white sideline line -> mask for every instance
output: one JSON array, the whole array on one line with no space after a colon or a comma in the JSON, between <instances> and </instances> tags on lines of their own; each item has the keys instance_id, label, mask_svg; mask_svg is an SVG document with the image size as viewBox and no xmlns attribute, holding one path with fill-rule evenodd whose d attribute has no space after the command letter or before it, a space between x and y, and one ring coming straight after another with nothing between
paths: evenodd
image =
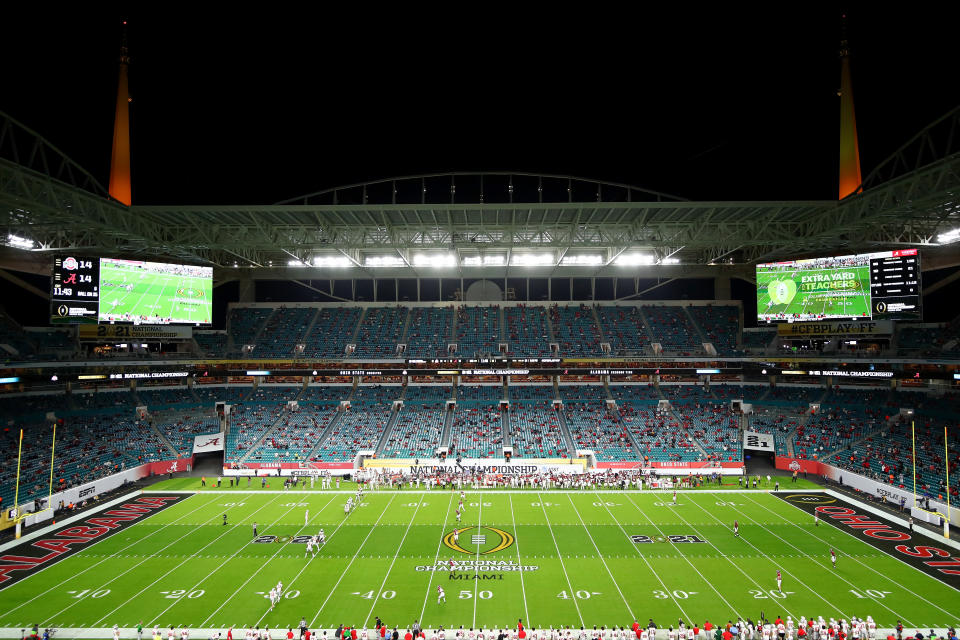
<instances>
[{"instance_id":1,"label":"white sideline line","mask_svg":"<svg viewBox=\"0 0 960 640\"><path fill-rule=\"evenodd\" d=\"M173 525L176 521L186 517L201 509L208 507L211 501L201 505L191 511L184 514L180 517L132 543L107 556L79 572L71 575L68 579L58 583L48 589L21 603L4 613L0 614L1 618L57 588L61 587L68 582L107 561L113 558L118 557L120 553L161 532ZM31 578L54 566L60 565L58 561L54 563L44 567L23 580ZM128 530L144 522L150 517L160 512L158 511L130 526ZM108 538L103 538L83 550L84 552ZM3 588L8 588L14 585L12 584Z\"/></svg>"},{"instance_id":2,"label":"white sideline line","mask_svg":"<svg viewBox=\"0 0 960 640\"><path fill-rule=\"evenodd\" d=\"M442 546L442 542L446 531L446 523L448 519L451 505L454 495L452 491L448 502L448 506L446 510L443 524L441 528L441 535L438 544L436 555L434 559L434 567L439 560L440 551ZM432 587L432 579L437 570L428 572L430 576L426 590L426 593L420 616L418 619L422 625L423 622L425 611Z\"/></svg>"},{"instance_id":3,"label":"white sideline line","mask_svg":"<svg viewBox=\"0 0 960 640\"><path fill-rule=\"evenodd\" d=\"M557 551L557 556L559 560L569 588L571 593L571 596L581 623L581 627L585 626L578 604L575 590L573 590L572 585L567 572L554 534L548 518L546 510L543 504L542 496L538 492L537 496L544 514L547 525Z\"/></svg>"},{"instance_id":4,"label":"white sideline line","mask_svg":"<svg viewBox=\"0 0 960 640\"><path fill-rule=\"evenodd\" d=\"M571 496L568 496L569 501L588 536L602 563L611 579L626 607L631 619L637 619L631 607L627 601L611 571L610 570L583 519L575 505ZM577 595L573 594L574 598Z\"/></svg>"},{"instance_id":5,"label":"white sideline line","mask_svg":"<svg viewBox=\"0 0 960 640\"><path fill-rule=\"evenodd\" d=\"M401 539L396 552L390 564L380 587L375 597L372 602L370 610L365 618L361 628L366 628L369 618L377 604L383 591L390 574L400 553L403 544L415 519L420 507L423 503L423 497L427 494L423 494L418 502L410 521L407 526Z\"/></svg>"},{"instance_id":6,"label":"white sideline line","mask_svg":"<svg viewBox=\"0 0 960 640\"><path fill-rule=\"evenodd\" d=\"M375 522L357 550L353 557L343 571L335 584L330 590L326 598L310 622L309 628L312 628L316 619L324 608L329 600L336 591L337 588L356 558L370 536L376 528L383 516L387 511L397 495L394 494Z\"/></svg>"},{"instance_id":7,"label":"white sideline line","mask_svg":"<svg viewBox=\"0 0 960 640\"><path fill-rule=\"evenodd\" d=\"M862 562L852 555L844 553L844 555L874 573L883 577L888 581L894 583L897 587L902 589L922 600L933 607L953 617L957 615L957 612L950 612L937 605L918 594L907 588ZM905 562L901 559L886 553L880 550L884 557L888 557L896 559L919 572L928 577L932 577L915 566ZM867 544L845 529L838 527L832 528L841 531L861 543ZM800 527L803 530L809 535L819 540L823 541L823 539L809 531ZM948 587L957 590L956 587L941 581L937 581ZM771 509L754 501L753 502L774 513ZM807 513L795 505L790 504L794 507L806 514ZM838 495L837 497L842 497L845 501L850 499ZM879 515L883 516L881 512L875 515ZM793 522L791 526L797 526Z\"/></svg>"},{"instance_id":8,"label":"white sideline line","mask_svg":"<svg viewBox=\"0 0 960 640\"><path fill-rule=\"evenodd\" d=\"M841 581L846 583L852 588L857 588L857 586L842 576L831 571L827 566L823 564L814 556L808 554L804 554L811 560L825 571L824 575L834 575ZM867 596L878 605L886 609L897 618L909 622L907 617L899 614L876 598L867 593ZM769 529L760 525L771 535L780 540L787 546L791 547L799 553L803 554L804 552ZM758 522L748 515L744 514L744 517L756 523ZM750 500L759 506L764 506L752 500ZM744 513L735 507L734 507L740 513ZM911 624L907 626L915 626Z\"/></svg>"},{"instance_id":9,"label":"white sideline line","mask_svg":"<svg viewBox=\"0 0 960 640\"><path fill-rule=\"evenodd\" d=\"M632 494L645 495L663 492L657 489L633 490L607 489L492 489L480 487L475 490L488 494L535 495L545 494L581 494L598 493L602 495L611 494ZM356 493L354 489L311 490L237 489L218 491L216 495L253 494L306 494L304 495L331 493L350 495ZM775 493L776 489L744 489L685 489L679 490L685 494L762 494ZM384 489L370 495L426 494L431 495L446 491L442 489L396 490ZM186 494L209 495L214 491L190 490L171 490L165 491L144 489L143 494ZM806 488L795 490L807 493L830 493L827 489ZM780 492L787 491L781 487Z\"/></svg>"},{"instance_id":10,"label":"white sideline line","mask_svg":"<svg viewBox=\"0 0 960 640\"><path fill-rule=\"evenodd\" d=\"M512 500L512 496L509 496L511 515L513 521L514 537L515 539L514 546L516 546L517 553L518 565L522 566L519 547L517 527ZM529 617L529 611L527 606L527 602L523 575L524 571L520 570L519 573L521 585L521 591L523 596L524 604L525 619L531 628L535 628Z\"/></svg>"}]
</instances>

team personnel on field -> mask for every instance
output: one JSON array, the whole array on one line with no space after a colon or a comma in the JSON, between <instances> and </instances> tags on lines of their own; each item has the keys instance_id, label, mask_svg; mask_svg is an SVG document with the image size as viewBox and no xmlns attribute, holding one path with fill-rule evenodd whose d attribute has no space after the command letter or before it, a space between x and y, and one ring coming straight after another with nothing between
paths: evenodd
<instances>
[{"instance_id":1,"label":"team personnel on field","mask_svg":"<svg viewBox=\"0 0 960 640\"><path fill-rule=\"evenodd\" d=\"M438 605L441 601L446 602L445 597L445 593L441 585L437 585L438 597Z\"/></svg>"},{"instance_id":2,"label":"team personnel on field","mask_svg":"<svg viewBox=\"0 0 960 640\"><path fill-rule=\"evenodd\" d=\"M835 550L831 547L830 553L831 557L832 565L835 570L836 567L836 555Z\"/></svg>"},{"instance_id":3,"label":"team personnel on field","mask_svg":"<svg viewBox=\"0 0 960 640\"><path fill-rule=\"evenodd\" d=\"M782 593L782 579L781 572L778 568L776 575L777 588L780 593Z\"/></svg>"}]
</instances>

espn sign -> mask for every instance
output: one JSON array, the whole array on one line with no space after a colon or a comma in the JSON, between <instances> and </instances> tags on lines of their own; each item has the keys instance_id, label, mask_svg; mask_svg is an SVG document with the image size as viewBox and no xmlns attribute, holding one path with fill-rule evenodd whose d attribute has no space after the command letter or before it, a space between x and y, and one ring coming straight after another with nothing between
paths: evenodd
<instances>
[{"instance_id":1,"label":"espn sign","mask_svg":"<svg viewBox=\"0 0 960 640\"><path fill-rule=\"evenodd\" d=\"M775 448L774 438L772 435L751 431L744 431L743 449L747 449L774 452Z\"/></svg>"}]
</instances>

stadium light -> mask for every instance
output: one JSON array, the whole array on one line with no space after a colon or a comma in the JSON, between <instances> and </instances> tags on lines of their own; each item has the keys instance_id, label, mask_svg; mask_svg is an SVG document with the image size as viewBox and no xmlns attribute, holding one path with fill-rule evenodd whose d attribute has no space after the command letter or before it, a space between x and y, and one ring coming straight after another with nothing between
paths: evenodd
<instances>
[{"instance_id":1,"label":"stadium light","mask_svg":"<svg viewBox=\"0 0 960 640\"><path fill-rule=\"evenodd\" d=\"M402 266L406 263L398 256L367 256L364 261L364 265L368 267L395 267Z\"/></svg>"},{"instance_id":2,"label":"stadium light","mask_svg":"<svg viewBox=\"0 0 960 640\"><path fill-rule=\"evenodd\" d=\"M615 264L625 266L652 265L655 261L655 258L651 255L638 253L626 253L616 257Z\"/></svg>"},{"instance_id":3,"label":"stadium light","mask_svg":"<svg viewBox=\"0 0 960 640\"><path fill-rule=\"evenodd\" d=\"M511 264L515 266L546 266L554 264L554 259L552 254L548 253L542 254L514 254L512 257Z\"/></svg>"},{"instance_id":4,"label":"stadium light","mask_svg":"<svg viewBox=\"0 0 960 640\"><path fill-rule=\"evenodd\" d=\"M950 244L956 242L960 239L960 228L956 228L943 234L939 235L937 239L940 244Z\"/></svg>"},{"instance_id":5,"label":"stadium light","mask_svg":"<svg viewBox=\"0 0 960 640\"><path fill-rule=\"evenodd\" d=\"M307 266L307 264L301 261L297 260L289 260L287 263L288 267L293 267L298 268Z\"/></svg>"},{"instance_id":6,"label":"stadium light","mask_svg":"<svg viewBox=\"0 0 960 640\"><path fill-rule=\"evenodd\" d=\"M472 267L491 266L503 266L505 262L505 256L501 255L488 255L486 256L468 256L464 258L463 263L464 266Z\"/></svg>"},{"instance_id":7,"label":"stadium light","mask_svg":"<svg viewBox=\"0 0 960 640\"><path fill-rule=\"evenodd\" d=\"M601 255L567 255L561 261L561 265L586 265L591 266L600 265L605 261Z\"/></svg>"},{"instance_id":8,"label":"stadium light","mask_svg":"<svg viewBox=\"0 0 960 640\"><path fill-rule=\"evenodd\" d=\"M413 262L414 266L425 267L452 267L456 265L456 257L451 254L418 254L414 256Z\"/></svg>"},{"instance_id":9,"label":"stadium light","mask_svg":"<svg viewBox=\"0 0 960 640\"><path fill-rule=\"evenodd\" d=\"M34 241L12 234L8 234L8 245L20 249L33 249L35 245Z\"/></svg>"},{"instance_id":10,"label":"stadium light","mask_svg":"<svg viewBox=\"0 0 960 640\"><path fill-rule=\"evenodd\" d=\"M351 266L351 262L346 256L315 256L313 259L313 265L316 267L347 267Z\"/></svg>"},{"instance_id":11,"label":"stadium light","mask_svg":"<svg viewBox=\"0 0 960 640\"><path fill-rule=\"evenodd\" d=\"M666 265L670 265L679 264L680 260L676 258L665 258L660 261L660 264Z\"/></svg>"}]
</instances>

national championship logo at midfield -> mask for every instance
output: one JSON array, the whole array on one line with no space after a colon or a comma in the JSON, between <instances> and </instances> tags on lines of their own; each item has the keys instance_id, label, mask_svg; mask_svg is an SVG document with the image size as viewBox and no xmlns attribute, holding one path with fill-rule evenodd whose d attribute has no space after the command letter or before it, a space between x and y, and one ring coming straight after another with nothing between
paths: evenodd
<instances>
[{"instance_id":1,"label":"national championship logo at midfield","mask_svg":"<svg viewBox=\"0 0 960 640\"><path fill-rule=\"evenodd\" d=\"M515 540L513 535L500 529L486 526L458 528L444 536L443 543L446 547L464 554L473 555L487 555L501 551L513 545ZM459 538L457 542L453 541L456 533Z\"/></svg>"}]
</instances>

